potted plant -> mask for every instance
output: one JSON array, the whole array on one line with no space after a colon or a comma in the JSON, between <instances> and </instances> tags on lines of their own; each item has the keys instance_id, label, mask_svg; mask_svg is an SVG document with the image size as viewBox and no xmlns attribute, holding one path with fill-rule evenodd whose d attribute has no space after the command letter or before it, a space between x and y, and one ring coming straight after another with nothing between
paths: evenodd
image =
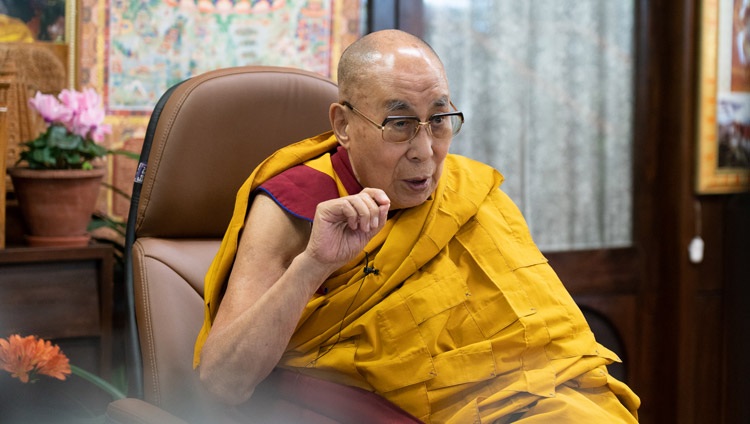
<instances>
[{"instance_id":1,"label":"potted plant","mask_svg":"<svg viewBox=\"0 0 750 424\"><path fill-rule=\"evenodd\" d=\"M56 96L38 93L28 102L42 117L47 125L46 129L36 138L21 144L20 158L15 167L8 169L23 218L27 228L26 241L33 246L72 246L88 244L90 237L86 229L95 208L101 181L106 172L101 159L111 151L99 144L112 128L103 122L105 115L100 98L94 89L89 88L82 91L64 89Z\"/></svg>"}]
</instances>

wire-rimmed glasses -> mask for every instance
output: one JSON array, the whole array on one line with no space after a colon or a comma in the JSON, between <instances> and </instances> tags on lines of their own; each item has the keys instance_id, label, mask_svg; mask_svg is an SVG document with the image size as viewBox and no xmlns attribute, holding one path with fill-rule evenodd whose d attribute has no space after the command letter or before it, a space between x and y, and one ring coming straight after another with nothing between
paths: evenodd
<instances>
[{"instance_id":1,"label":"wire-rimmed glasses","mask_svg":"<svg viewBox=\"0 0 750 424\"><path fill-rule=\"evenodd\" d=\"M387 116L380 125L347 102L347 101L340 103L345 106L381 130L383 140L390 143L405 143L410 141L416 137L421 127L425 126L432 137L438 139L448 139L455 135L459 132L464 121L463 113L457 110L451 101L454 112L433 114L425 121L420 121L418 117L414 116Z\"/></svg>"}]
</instances>

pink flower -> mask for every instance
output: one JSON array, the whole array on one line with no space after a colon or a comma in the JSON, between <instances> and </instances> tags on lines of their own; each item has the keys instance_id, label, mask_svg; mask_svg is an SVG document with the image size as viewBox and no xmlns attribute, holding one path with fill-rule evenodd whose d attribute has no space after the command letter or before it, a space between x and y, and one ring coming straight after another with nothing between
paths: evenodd
<instances>
[{"instance_id":1,"label":"pink flower","mask_svg":"<svg viewBox=\"0 0 750 424\"><path fill-rule=\"evenodd\" d=\"M68 131L85 139L90 138L97 142L103 141L105 135L111 133L111 126L104 124L105 112L102 106L100 97L93 88L88 88L81 91L63 89L56 99L53 95L45 95L37 92L34 98L30 99L30 103L43 117L48 124L64 126Z\"/></svg>"},{"instance_id":2,"label":"pink flower","mask_svg":"<svg viewBox=\"0 0 750 424\"><path fill-rule=\"evenodd\" d=\"M101 100L99 96L93 88L87 88L80 92L71 92L77 97L78 107L77 112L80 113L85 110L92 109L101 109ZM61 97L62 95L66 90L61 91Z\"/></svg>"},{"instance_id":3,"label":"pink flower","mask_svg":"<svg viewBox=\"0 0 750 424\"><path fill-rule=\"evenodd\" d=\"M100 142L104 140L104 136L107 134L111 134L111 125L107 124L101 124L94 127L90 134L91 138L96 142Z\"/></svg>"},{"instance_id":4,"label":"pink flower","mask_svg":"<svg viewBox=\"0 0 750 424\"><path fill-rule=\"evenodd\" d=\"M104 120L105 116L104 110L101 108L82 108L75 113L71 122L71 132L80 136L86 138L92 130L96 129L99 124Z\"/></svg>"},{"instance_id":5,"label":"pink flower","mask_svg":"<svg viewBox=\"0 0 750 424\"><path fill-rule=\"evenodd\" d=\"M73 115L73 110L66 105L61 103L55 96L42 94L41 92L37 92L33 98L29 99L29 103L34 109L38 111L43 118L47 123L62 122L62 123L70 121Z\"/></svg>"},{"instance_id":6,"label":"pink flower","mask_svg":"<svg viewBox=\"0 0 750 424\"><path fill-rule=\"evenodd\" d=\"M63 89L58 96L61 103L65 105L74 112L74 113L78 111L79 107L79 99L82 95L78 92L73 90Z\"/></svg>"}]
</instances>

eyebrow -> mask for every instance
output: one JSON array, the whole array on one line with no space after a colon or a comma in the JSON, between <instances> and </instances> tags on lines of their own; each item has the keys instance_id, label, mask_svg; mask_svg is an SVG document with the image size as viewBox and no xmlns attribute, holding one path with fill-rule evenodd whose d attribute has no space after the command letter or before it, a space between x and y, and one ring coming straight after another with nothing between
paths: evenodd
<instances>
[{"instance_id":1,"label":"eyebrow","mask_svg":"<svg viewBox=\"0 0 750 424\"><path fill-rule=\"evenodd\" d=\"M390 100L386 102L386 109L389 113L391 112L409 110L410 106L405 102L401 100L397 100L393 99L395 100Z\"/></svg>"},{"instance_id":2,"label":"eyebrow","mask_svg":"<svg viewBox=\"0 0 750 424\"><path fill-rule=\"evenodd\" d=\"M386 109L389 113L393 112L397 112L411 109L411 106L406 102L402 100L394 99L386 102ZM449 103L447 96L444 96L433 102L433 106L438 107L444 107L450 104Z\"/></svg>"}]
</instances>

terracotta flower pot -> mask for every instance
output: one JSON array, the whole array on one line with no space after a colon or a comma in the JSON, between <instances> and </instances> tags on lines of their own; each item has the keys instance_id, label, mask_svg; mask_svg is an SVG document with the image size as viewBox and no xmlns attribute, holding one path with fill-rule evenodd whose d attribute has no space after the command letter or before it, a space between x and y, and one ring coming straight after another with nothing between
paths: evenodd
<instances>
[{"instance_id":1,"label":"terracotta flower pot","mask_svg":"<svg viewBox=\"0 0 750 424\"><path fill-rule=\"evenodd\" d=\"M86 230L95 209L102 178L106 171L102 168L91 170L36 170L25 168L11 168L7 170L11 177L22 216L29 232L25 237L30 246L77 246L89 244L90 236Z\"/></svg>"}]
</instances>

